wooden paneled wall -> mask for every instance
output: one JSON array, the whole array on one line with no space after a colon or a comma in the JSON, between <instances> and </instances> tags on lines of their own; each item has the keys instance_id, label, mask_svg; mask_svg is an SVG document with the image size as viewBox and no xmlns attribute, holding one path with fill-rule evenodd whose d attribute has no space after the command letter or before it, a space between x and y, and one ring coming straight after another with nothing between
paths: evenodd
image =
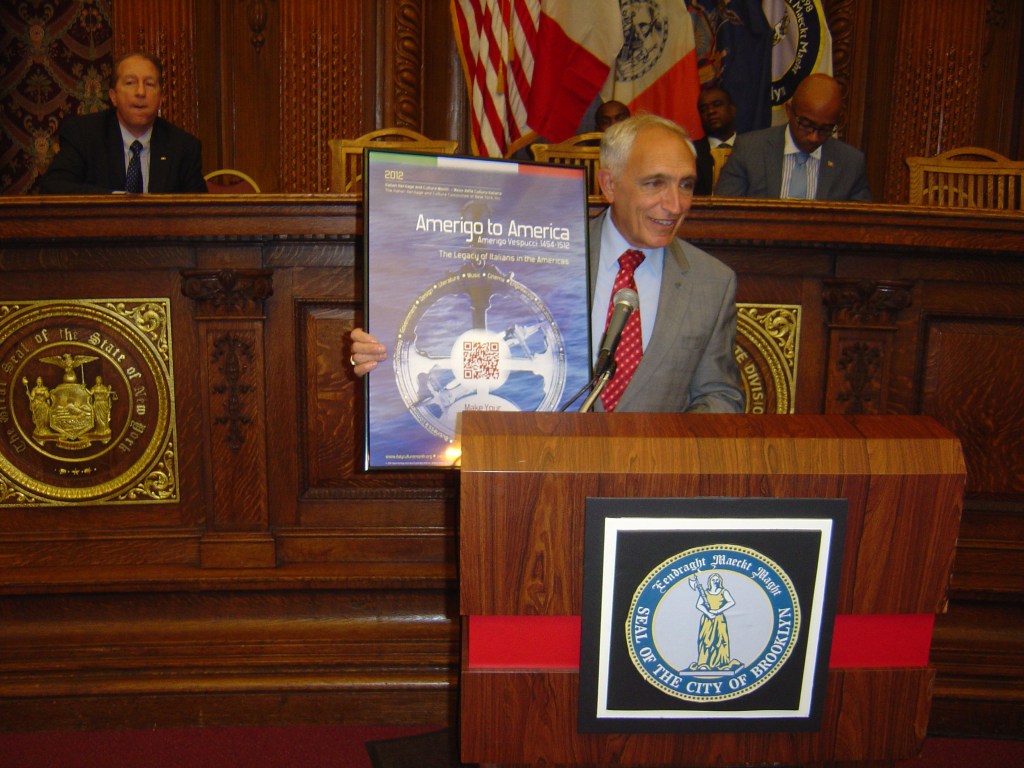
<instances>
[{"instance_id":1,"label":"wooden paneled wall","mask_svg":"<svg viewBox=\"0 0 1024 768\"><path fill-rule=\"evenodd\" d=\"M0 481L0 725L13 729L267 722L371 722L448 723L457 694L458 626L454 593L458 474L449 471L363 472L363 389L347 366L347 332L361 321L361 205L334 197L265 195L240 199L0 199L0 320L29 301L162 297L169 301L176 410L177 501L45 504ZM931 732L1018 736L1024 709L1024 417L1018 392L1024 373L1024 217L901 207L697 200L685 226L687 236L738 271L738 301L801 305L802 326L797 375L796 413L930 414L960 437L968 467L968 489L952 578L950 609L938 621L931 657L937 670ZM26 409L24 385L9 378L23 357L17 348L0 360L4 446L12 446L12 408Z\"/></svg>"},{"instance_id":2,"label":"wooden paneled wall","mask_svg":"<svg viewBox=\"0 0 1024 768\"><path fill-rule=\"evenodd\" d=\"M456 475L436 472L362 472L362 388L344 365L347 332L361 319L361 207L351 198L273 194L247 201L1 199L0 204L0 301L167 296L173 321L181 501L170 505L2 507L0 518L0 728L233 722L447 722L456 693L457 634L453 607ZM1019 393L1024 355L1024 224L1019 216L899 208L697 201L685 234L738 270L741 301L800 304L803 310L797 412L928 413L962 437L968 462L968 495L953 574L950 612L939 620L932 657L938 671L932 729L947 733L1018 735L1024 711L1024 445ZM329 178L326 140L396 124L465 142L465 98L445 0L169 0L114 0L115 48L154 48L168 63L167 117L203 137L207 169L228 166L251 172L267 192L325 192ZM902 155L937 150L939 135L1021 156L1022 5L1011 0L832 0L826 4L834 37L837 75L846 86L846 138L867 150L875 195L897 201L903 194Z\"/></svg>"},{"instance_id":3,"label":"wooden paneled wall","mask_svg":"<svg viewBox=\"0 0 1024 768\"><path fill-rule=\"evenodd\" d=\"M11 158L0 174L8 190L30 189L46 160L59 117L97 105L71 87L76 72L63 58L50 60L27 39L39 32L55 57L66 47L87 67L93 56L97 71L107 72L113 55L139 48L155 50L167 63L164 116L199 135L204 145L204 170L237 167L255 178L264 192L316 193L329 191L329 138L351 138L383 126L405 126L435 138L456 139L464 153L469 151L467 97L449 16L449 0L219 0L103 0L101 11L80 22L101 25L95 47L83 47L61 26L22 22L11 48L32 65L9 75L2 124ZM934 154L957 144L980 145L1017 159L1024 148L1024 5L1014 0L823 0L833 40L834 71L845 92L841 136L867 152L869 182L878 201L906 202L905 156ZM62 89L47 89L45 105L29 106L40 83L46 84L59 61ZM74 15L72 0L62 0L61 20Z\"/></svg>"},{"instance_id":4,"label":"wooden paneled wall","mask_svg":"<svg viewBox=\"0 0 1024 768\"><path fill-rule=\"evenodd\" d=\"M450 24L448 0L245 0L172 0L155 12L141 0L113 0L116 50L151 46L169 61L168 118L198 132L204 143L206 169L235 166L255 177L264 191L325 192L330 188L328 138L350 138L384 126L407 126L435 138L455 138L468 153L466 94ZM833 39L834 72L844 87L843 138L865 150L869 163L869 180L877 200L905 203L907 195L906 155L931 155L962 144L982 145L1016 158L1024 145L1024 6L1011 0L940 0L924 3L907 0L826 0L824 4Z\"/></svg>"},{"instance_id":5,"label":"wooden paneled wall","mask_svg":"<svg viewBox=\"0 0 1024 768\"><path fill-rule=\"evenodd\" d=\"M197 36L197 18L193 0L168 0L157 4L113 0L111 9L114 29L114 58L130 51L143 50L153 52L160 58L164 68L164 81L162 115L184 129L194 133L199 131L200 64L195 54L199 47Z\"/></svg>"}]
</instances>

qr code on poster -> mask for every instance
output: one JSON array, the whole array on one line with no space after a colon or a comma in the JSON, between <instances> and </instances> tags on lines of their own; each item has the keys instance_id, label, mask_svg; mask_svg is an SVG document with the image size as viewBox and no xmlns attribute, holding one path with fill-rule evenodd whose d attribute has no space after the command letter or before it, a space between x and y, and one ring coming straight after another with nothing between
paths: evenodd
<instances>
[{"instance_id":1,"label":"qr code on poster","mask_svg":"<svg viewBox=\"0 0 1024 768\"><path fill-rule=\"evenodd\" d=\"M499 364L500 358L498 342L463 341L463 379L497 379L499 375Z\"/></svg>"}]
</instances>

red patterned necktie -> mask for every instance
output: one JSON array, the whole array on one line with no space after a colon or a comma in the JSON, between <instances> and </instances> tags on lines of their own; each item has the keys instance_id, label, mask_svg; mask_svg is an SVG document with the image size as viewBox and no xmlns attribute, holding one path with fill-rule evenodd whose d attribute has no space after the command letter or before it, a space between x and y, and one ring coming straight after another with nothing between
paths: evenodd
<instances>
[{"instance_id":1,"label":"red patterned necktie","mask_svg":"<svg viewBox=\"0 0 1024 768\"><path fill-rule=\"evenodd\" d=\"M642 330L640 313L638 309L631 313L623 329L615 355L616 367L615 374L602 391L601 398L605 411L610 412L614 410L642 357ZM623 288L637 289L634 277L634 272L646 256L639 250L627 250L619 259L620 267L613 287L606 320L606 328L614 310L614 298L616 293Z\"/></svg>"}]
</instances>

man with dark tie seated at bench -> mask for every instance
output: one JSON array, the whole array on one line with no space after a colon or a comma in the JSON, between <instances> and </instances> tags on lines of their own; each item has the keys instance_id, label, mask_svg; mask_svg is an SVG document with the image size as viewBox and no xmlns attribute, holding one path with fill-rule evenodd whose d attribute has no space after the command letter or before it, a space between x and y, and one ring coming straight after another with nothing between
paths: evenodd
<instances>
[{"instance_id":1,"label":"man with dark tie seated at bench","mask_svg":"<svg viewBox=\"0 0 1024 768\"><path fill-rule=\"evenodd\" d=\"M67 118L58 131L59 151L40 181L40 190L45 194L174 193L205 193L207 188L202 172L201 143L197 138L158 116L162 95L162 66L158 58L147 53L132 53L119 58L115 65L114 81L108 92L112 107L102 112Z\"/></svg>"},{"instance_id":2,"label":"man with dark tie seated at bench","mask_svg":"<svg viewBox=\"0 0 1024 768\"><path fill-rule=\"evenodd\" d=\"M721 171L715 191L716 196L805 199L837 201L871 201L872 197L866 180L866 165L863 153L833 136L841 110L841 89L833 77L817 72L806 77L797 88L792 99L785 106L789 123L738 135L728 160Z\"/></svg>"},{"instance_id":3,"label":"man with dark tie seated at bench","mask_svg":"<svg viewBox=\"0 0 1024 768\"><path fill-rule=\"evenodd\" d=\"M601 144L600 186L611 207L590 222L590 247L593 353L596 360L618 293L627 287L639 294L639 309L629 314L615 354L615 373L595 404L595 410L627 412L743 412L744 396L733 351L737 329L736 276L730 268L676 235L691 205L696 175L695 159L684 128L655 115L639 115L615 124L605 131ZM352 332L350 361L357 376L366 375L387 358L386 346L360 328Z\"/></svg>"},{"instance_id":4,"label":"man with dark tie seated at bench","mask_svg":"<svg viewBox=\"0 0 1024 768\"><path fill-rule=\"evenodd\" d=\"M736 137L735 122L737 110L728 92L722 86L711 86L701 91L698 97L697 107L705 137L694 142L696 156L698 179L695 191L695 195L709 195L714 194L721 169L729 157Z\"/></svg>"}]
</instances>

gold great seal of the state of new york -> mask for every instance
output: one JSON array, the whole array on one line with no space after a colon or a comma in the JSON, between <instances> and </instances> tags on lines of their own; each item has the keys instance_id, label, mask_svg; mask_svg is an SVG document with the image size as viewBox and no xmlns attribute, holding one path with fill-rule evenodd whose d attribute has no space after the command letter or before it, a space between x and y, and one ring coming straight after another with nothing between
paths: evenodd
<instances>
[{"instance_id":1,"label":"gold great seal of the state of new york","mask_svg":"<svg viewBox=\"0 0 1024 768\"><path fill-rule=\"evenodd\" d=\"M168 298L149 299L89 299L65 301L0 302L0 507L87 503L177 502L178 494L172 357Z\"/></svg>"}]
</instances>

